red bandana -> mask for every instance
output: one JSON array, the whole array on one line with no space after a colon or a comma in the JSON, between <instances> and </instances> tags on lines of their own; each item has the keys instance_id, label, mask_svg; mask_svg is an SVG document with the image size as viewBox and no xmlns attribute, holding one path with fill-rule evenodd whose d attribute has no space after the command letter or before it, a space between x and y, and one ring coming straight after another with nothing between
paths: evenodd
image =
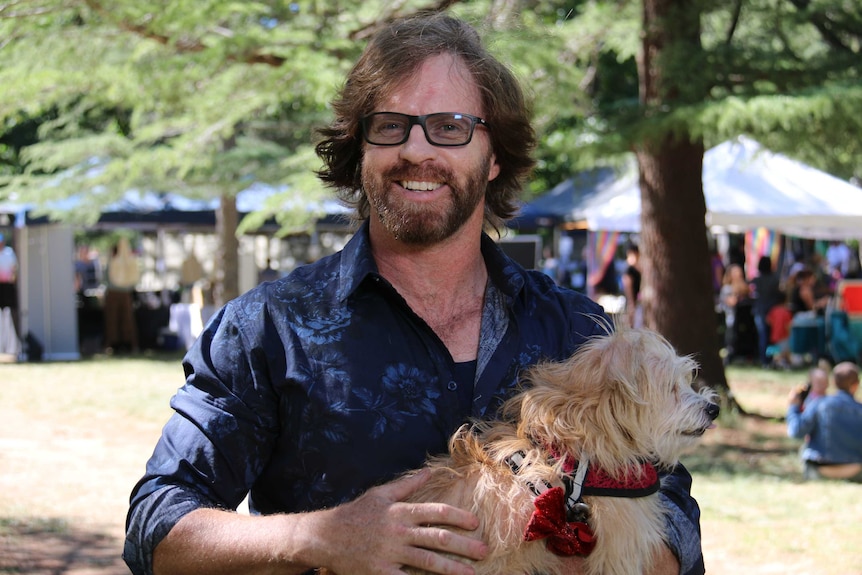
<instances>
[{"instance_id":1,"label":"red bandana","mask_svg":"<svg viewBox=\"0 0 862 575\"><path fill-rule=\"evenodd\" d=\"M545 491L534 500L535 509L526 528L524 537L526 541L532 541L544 538L548 539L546 544L549 550L558 555L565 556L588 556L595 546L595 537L589 525L583 522L568 522L566 518L565 493L562 487L555 487Z\"/></svg>"}]
</instances>

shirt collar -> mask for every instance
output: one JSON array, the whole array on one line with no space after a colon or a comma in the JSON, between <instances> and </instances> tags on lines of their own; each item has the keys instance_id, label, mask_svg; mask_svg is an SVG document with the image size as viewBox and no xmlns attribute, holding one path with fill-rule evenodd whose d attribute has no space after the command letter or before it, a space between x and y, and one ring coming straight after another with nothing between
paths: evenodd
<instances>
[{"instance_id":1,"label":"shirt collar","mask_svg":"<svg viewBox=\"0 0 862 575\"><path fill-rule=\"evenodd\" d=\"M343 301L356 291L367 277L379 276L379 271L373 258L371 250L368 219L361 226L345 246L342 251L340 265L339 284L337 294L339 301ZM483 233L481 243L481 249L488 271L491 284L505 295L510 301L518 295L525 285L523 269L510 259L488 235Z\"/></svg>"},{"instance_id":2,"label":"shirt collar","mask_svg":"<svg viewBox=\"0 0 862 575\"><path fill-rule=\"evenodd\" d=\"M339 284L337 294L338 300L342 302L358 289L367 276L379 276L379 271L373 258L371 251L368 220L365 220L361 226L342 249L340 261L339 276Z\"/></svg>"}]
</instances>

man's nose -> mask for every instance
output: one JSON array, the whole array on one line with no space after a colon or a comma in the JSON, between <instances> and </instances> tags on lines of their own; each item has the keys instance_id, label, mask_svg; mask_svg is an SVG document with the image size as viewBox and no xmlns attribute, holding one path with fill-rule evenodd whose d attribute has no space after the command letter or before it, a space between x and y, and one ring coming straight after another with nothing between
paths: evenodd
<instances>
[{"instance_id":1,"label":"man's nose","mask_svg":"<svg viewBox=\"0 0 862 575\"><path fill-rule=\"evenodd\" d=\"M407 140L401 146L400 155L403 158L414 163L418 163L436 156L436 148L428 141L421 125L416 124L411 127Z\"/></svg>"}]
</instances>

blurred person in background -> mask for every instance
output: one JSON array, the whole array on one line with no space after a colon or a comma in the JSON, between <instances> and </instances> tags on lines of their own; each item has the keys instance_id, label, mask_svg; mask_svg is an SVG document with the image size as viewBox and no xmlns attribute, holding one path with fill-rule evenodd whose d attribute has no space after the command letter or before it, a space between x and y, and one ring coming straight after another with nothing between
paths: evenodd
<instances>
[{"instance_id":1,"label":"blurred person in background","mask_svg":"<svg viewBox=\"0 0 862 575\"><path fill-rule=\"evenodd\" d=\"M804 479L844 479L862 483L862 404L854 398L859 386L859 367L851 362L841 362L833 368L832 376L836 389L835 394L822 396L805 403L807 395L814 391L813 379L810 390L805 386L798 387L791 391L787 413L787 432L789 437L806 440L802 452Z\"/></svg>"}]
</instances>

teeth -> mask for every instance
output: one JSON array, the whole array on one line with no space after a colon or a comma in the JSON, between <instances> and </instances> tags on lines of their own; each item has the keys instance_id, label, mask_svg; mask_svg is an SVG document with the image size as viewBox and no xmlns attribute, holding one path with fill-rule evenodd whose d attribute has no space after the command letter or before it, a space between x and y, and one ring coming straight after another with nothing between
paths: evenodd
<instances>
[{"instance_id":1,"label":"teeth","mask_svg":"<svg viewBox=\"0 0 862 575\"><path fill-rule=\"evenodd\" d=\"M429 191L438 188L441 184L437 182L404 181L400 185L406 189L417 191Z\"/></svg>"}]
</instances>

